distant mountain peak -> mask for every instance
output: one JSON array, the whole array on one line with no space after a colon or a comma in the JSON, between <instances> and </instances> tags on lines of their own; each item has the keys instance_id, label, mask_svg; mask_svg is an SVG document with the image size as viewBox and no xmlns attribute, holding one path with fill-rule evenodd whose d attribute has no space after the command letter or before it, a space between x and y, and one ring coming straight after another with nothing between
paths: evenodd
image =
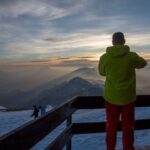
<instances>
[{"instance_id":1,"label":"distant mountain peak","mask_svg":"<svg viewBox=\"0 0 150 150\"><path fill-rule=\"evenodd\" d=\"M78 85L82 86L83 85L92 85L90 82L85 79L82 78L77 76L78 77L75 77L70 80L69 80L67 84L70 84L75 86Z\"/></svg>"},{"instance_id":2,"label":"distant mountain peak","mask_svg":"<svg viewBox=\"0 0 150 150\"><path fill-rule=\"evenodd\" d=\"M78 76L73 78L69 81L71 82L78 81L76 82L83 80L81 81L85 80L86 82L86 80Z\"/></svg>"}]
</instances>

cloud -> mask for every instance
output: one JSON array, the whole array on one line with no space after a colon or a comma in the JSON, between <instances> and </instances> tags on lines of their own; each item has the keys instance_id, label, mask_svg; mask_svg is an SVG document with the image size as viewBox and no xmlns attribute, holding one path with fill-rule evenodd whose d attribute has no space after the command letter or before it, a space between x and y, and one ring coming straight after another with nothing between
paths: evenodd
<instances>
[{"instance_id":1,"label":"cloud","mask_svg":"<svg viewBox=\"0 0 150 150\"><path fill-rule=\"evenodd\" d=\"M128 33L127 35L128 43L132 45L140 46L144 46L142 47L146 46L150 46L150 33L133 33L135 34L131 33Z\"/></svg>"},{"instance_id":2,"label":"cloud","mask_svg":"<svg viewBox=\"0 0 150 150\"><path fill-rule=\"evenodd\" d=\"M82 33L72 33L74 34L62 35L54 35L54 37L49 37L45 38L43 37L39 37L39 39L26 39L26 41L20 41L18 44L17 42L9 43L9 45L5 46L9 52L10 57L14 55L14 54L20 58L24 57L29 58L43 58L48 56L53 57L62 55L64 58L65 54L67 57L70 56L74 56L79 55L77 56L82 56L86 54L90 56L91 55L98 55L103 52L105 51L106 47L111 45L111 37L112 35L107 33L103 34L99 34L99 33L95 34L87 33L88 34ZM126 38L127 44L129 44L133 50L136 49L140 51L144 51L144 45L145 47L145 52L149 49L145 46L150 47L149 38L150 40L150 34L126 34ZM143 49L140 48L143 47Z\"/></svg>"},{"instance_id":3,"label":"cloud","mask_svg":"<svg viewBox=\"0 0 150 150\"><path fill-rule=\"evenodd\" d=\"M31 16L36 17L44 17L44 19L49 20L49 21L71 15L75 13L78 13L86 8L87 3L87 0L82 0L79 2L75 2L71 1L70 5L66 5L68 4L68 1L63 1L65 5L62 7L64 5L59 5L60 1L57 2L53 1L43 0L45 1L37 0L25 0L27 1L21 0L5 0L7 1L1 0L0 3L0 17L3 18L17 18L21 16L27 15L31 17Z\"/></svg>"},{"instance_id":4,"label":"cloud","mask_svg":"<svg viewBox=\"0 0 150 150\"><path fill-rule=\"evenodd\" d=\"M68 57L57 57L56 60L70 60L72 58Z\"/></svg>"},{"instance_id":5,"label":"cloud","mask_svg":"<svg viewBox=\"0 0 150 150\"><path fill-rule=\"evenodd\" d=\"M145 52L149 53L150 42L150 34L149 25L148 27L143 23L137 25L136 18L125 13L116 13L114 8L119 9L117 8L119 0L109 1L99 0L101 1L95 0L91 1L85 0L78 1L68 0L54 0L56 1L50 0L51 1L45 0L25 0L27 1L19 0L0 0L0 55L1 53L0 59L4 58L29 59L45 59L48 57L54 57L59 56L63 57L78 56L97 56L104 52L107 46L111 45L111 39L112 33L119 30L125 32L127 44L131 45L131 48L136 49L140 52ZM113 3L112 10L107 11L111 6ZM109 4L105 6L104 4ZM127 2L123 3L126 4Z\"/></svg>"},{"instance_id":6,"label":"cloud","mask_svg":"<svg viewBox=\"0 0 150 150\"><path fill-rule=\"evenodd\" d=\"M148 53L140 52L139 55L144 58L148 61L150 61L150 53Z\"/></svg>"},{"instance_id":7,"label":"cloud","mask_svg":"<svg viewBox=\"0 0 150 150\"><path fill-rule=\"evenodd\" d=\"M3 67L4 68L8 66L14 66L18 67L31 66L31 67L36 66L55 67L76 67L93 66L97 66L98 62L98 60L94 59L93 58L95 57L91 57L91 58L87 56L81 57L77 57L71 56L73 57L56 57L44 59L38 59L29 61L25 60L17 61L0 61L0 67Z\"/></svg>"},{"instance_id":8,"label":"cloud","mask_svg":"<svg viewBox=\"0 0 150 150\"><path fill-rule=\"evenodd\" d=\"M16 18L20 16L27 15L33 16L36 17L40 17L45 16L49 18L50 19L54 19L63 17L67 15L68 15L67 11L49 4L48 6L44 1L34 0L29 0L25 1L21 0L14 0L12 1L0 2L0 11L1 17L7 17L11 18L12 17Z\"/></svg>"},{"instance_id":9,"label":"cloud","mask_svg":"<svg viewBox=\"0 0 150 150\"><path fill-rule=\"evenodd\" d=\"M63 35L58 37L52 38L51 37L46 39L44 39L48 44L50 41L51 47L54 43L54 48L55 46L57 47L62 46L62 48L67 48L69 46L71 48L88 47L89 45L89 47L93 46L102 45L106 46L105 42L109 40L110 39L110 35L108 34L94 34L96 35L92 34L80 33L74 33L76 34L72 33L74 34L68 35L65 37Z\"/></svg>"},{"instance_id":10,"label":"cloud","mask_svg":"<svg viewBox=\"0 0 150 150\"><path fill-rule=\"evenodd\" d=\"M95 57L93 56L72 56L70 57L57 57L56 60L66 61L79 60L88 60L95 59Z\"/></svg>"},{"instance_id":11,"label":"cloud","mask_svg":"<svg viewBox=\"0 0 150 150\"><path fill-rule=\"evenodd\" d=\"M58 64L57 66L61 66L66 67L64 66L68 67L66 66L70 67L68 66L73 67L82 67L89 66L87 67L92 66L96 66L94 65L98 62L92 61L81 59L78 60L76 60L64 61Z\"/></svg>"}]
</instances>

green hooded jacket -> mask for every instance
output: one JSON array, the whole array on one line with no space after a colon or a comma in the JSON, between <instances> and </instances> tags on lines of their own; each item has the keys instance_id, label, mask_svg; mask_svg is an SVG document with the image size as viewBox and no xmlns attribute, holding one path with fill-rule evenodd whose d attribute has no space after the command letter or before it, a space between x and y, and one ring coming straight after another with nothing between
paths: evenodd
<instances>
[{"instance_id":1,"label":"green hooded jacket","mask_svg":"<svg viewBox=\"0 0 150 150\"><path fill-rule=\"evenodd\" d=\"M128 46L124 45L114 45L116 46L108 47L105 54L100 57L99 66L99 72L102 76L106 76L105 86L104 90L104 94L103 96L105 100L113 104L120 105L125 105L130 103L136 100L136 76L135 69L139 69L144 67L147 63L145 60L134 52L130 52L130 50Z\"/></svg>"}]
</instances>

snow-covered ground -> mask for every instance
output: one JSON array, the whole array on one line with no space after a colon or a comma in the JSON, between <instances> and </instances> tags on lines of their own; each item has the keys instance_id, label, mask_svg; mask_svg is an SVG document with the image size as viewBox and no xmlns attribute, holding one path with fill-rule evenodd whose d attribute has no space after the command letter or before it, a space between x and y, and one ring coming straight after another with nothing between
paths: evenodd
<instances>
[{"instance_id":1,"label":"snow-covered ground","mask_svg":"<svg viewBox=\"0 0 150 150\"><path fill-rule=\"evenodd\" d=\"M89 134L77 135L73 136L72 140L73 150L104 150L105 148L105 133L99 133L97 134ZM26 111L6 112L0 112L0 135L2 135L6 133L32 119L30 116L32 112L33 111L30 110ZM100 110L80 110L76 112L73 116L73 122L79 122L100 121L104 121L105 119L105 114L104 109ZM32 148L34 150L42 150L46 147L48 143L54 139L65 127L66 126L66 122L62 124L50 134ZM145 130L141 131L135 131L135 145L138 146L150 145L150 130ZM138 119L149 118L150 114L150 112L149 108L136 108L136 119ZM117 147L120 148L121 146L121 132L118 132L118 140Z\"/></svg>"},{"instance_id":2,"label":"snow-covered ground","mask_svg":"<svg viewBox=\"0 0 150 150\"><path fill-rule=\"evenodd\" d=\"M0 106L0 111L3 110L1 111L8 109L6 107Z\"/></svg>"}]
</instances>

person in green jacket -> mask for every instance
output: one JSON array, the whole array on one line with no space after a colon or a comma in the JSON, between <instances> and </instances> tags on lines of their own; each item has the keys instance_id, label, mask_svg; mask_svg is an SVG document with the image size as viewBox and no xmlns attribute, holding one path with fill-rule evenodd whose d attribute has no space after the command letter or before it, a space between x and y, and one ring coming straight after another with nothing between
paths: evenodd
<instances>
[{"instance_id":1,"label":"person in green jacket","mask_svg":"<svg viewBox=\"0 0 150 150\"><path fill-rule=\"evenodd\" d=\"M124 34L121 32L117 32L113 34L112 40L113 46L109 47L107 47L106 53L100 57L99 65L98 69L101 76L106 76L105 86L103 96L105 100L106 114L106 120L107 118L106 127L106 142L107 150L115 150L118 124L120 115L122 115L121 116L123 135L122 142L123 140L123 150L134 150L134 121L135 123L134 114L134 103L136 99L136 74L135 69L139 69L144 67L148 64L147 63L144 59L134 52L131 52L129 46L125 45L125 41Z\"/></svg>"}]
</instances>

